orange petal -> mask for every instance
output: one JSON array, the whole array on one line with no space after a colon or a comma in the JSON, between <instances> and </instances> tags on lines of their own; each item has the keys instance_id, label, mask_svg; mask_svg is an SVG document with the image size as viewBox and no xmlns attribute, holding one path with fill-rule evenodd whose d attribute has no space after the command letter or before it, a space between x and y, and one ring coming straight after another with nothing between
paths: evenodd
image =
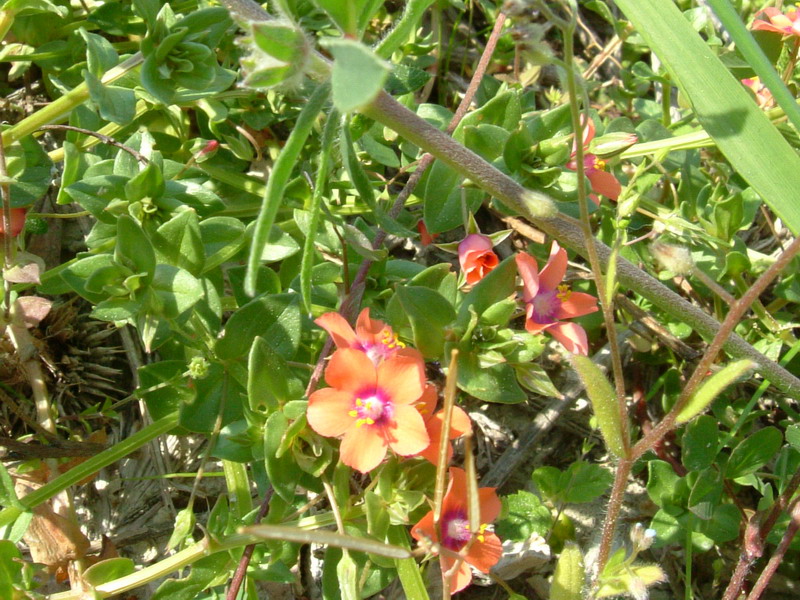
<instances>
[{"instance_id":1,"label":"orange petal","mask_svg":"<svg viewBox=\"0 0 800 600\"><path fill-rule=\"evenodd\" d=\"M407 356L395 356L378 365L377 374L377 384L379 388L390 395L394 405L409 405L419 400L424 390L424 371L423 364Z\"/></svg>"},{"instance_id":2,"label":"orange petal","mask_svg":"<svg viewBox=\"0 0 800 600\"><path fill-rule=\"evenodd\" d=\"M496 488L484 487L486 488L479 488L478 492L480 509L480 519L481 523L491 523L495 521L501 512L502 505L496 493Z\"/></svg>"},{"instance_id":3,"label":"orange petal","mask_svg":"<svg viewBox=\"0 0 800 600\"><path fill-rule=\"evenodd\" d=\"M533 257L526 253L517 253L515 256L516 265L523 282L523 299L526 303L530 301L537 295L539 288L539 279L538 266L536 261Z\"/></svg>"},{"instance_id":4,"label":"orange petal","mask_svg":"<svg viewBox=\"0 0 800 600\"><path fill-rule=\"evenodd\" d=\"M319 326L326 330L333 340L338 349L348 348L354 345L356 341L356 335L354 331L347 321L338 312L330 312L322 315L314 321Z\"/></svg>"},{"instance_id":5,"label":"orange petal","mask_svg":"<svg viewBox=\"0 0 800 600\"><path fill-rule=\"evenodd\" d=\"M581 316L598 311L597 302L597 298L589 294L578 292L572 292L566 300L562 301L561 305L556 314L555 318L561 320Z\"/></svg>"},{"instance_id":6,"label":"orange petal","mask_svg":"<svg viewBox=\"0 0 800 600\"><path fill-rule=\"evenodd\" d=\"M540 273L539 278L540 289L549 291L556 289L563 279L566 273L567 263L567 253L556 241L552 241L550 256L547 263Z\"/></svg>"},{"instance_id":7,"label":"orange petal","mask_svg":"<svg viewBox=\"0 0 800 600\"><path fill-rule=\"evenodd\" d=\"M434 414L426 423L426 425L431 442L429 446L420 455L431 463L438 464L438 455L444 421L444 409ZM453 410L449 435L449 439L455 439L470 432L472 428L470 419L466 412L459 407L455 406ZM451 445L448 443L447 464L451 460L453 452Z\"/></svg>"},{"instance_id":8,"label":"orange petal","mask_svg":"<svg viewBox=\"0 0 800 600\"><path fill-rule=\"evenodd\" d=\"M435 385L427 382L422 395L415 404L416 409L418 410L426 422L433 418L438 400L438 392Z\"/></svg>"},{"instance_id":9,"label":"orange petal","mask_svg":"<svg viewBox=\"0 0 800 600\"><path fill-rule=\"evenodd\" d=\"M457 570L452 575L450 581L450 588L451 594L461 591L471 583L472 579L472 573L466 561L461 561ZM444 578L444 573L448 571L453 567L455 560L447 556L441 556L440 559L442 572Z\"/></svg>"},{"instance_id":10,"label":"orange petal","mask_svg":"<svg viewBox=\"0 0 800 600\"><path fill-rule=\"evenodd\" d=\"M312 429L322 436L329 437L337 437L342 435L355 424L356 418L348 414L353 408L354 401L352 393L338 390L334 388L326 388L315 391L309 398L307 413L307 420Z\"/></svg>"},{"instance_id":11,"label":"orange petal","mask_svg":"<svg viewBox=\"0 0 800 600\"><path fill-rule=\"evenodd\" d=\"M350 428L343 438L340 449L340 457L343 463L363 473L367 473L377 466L384 459L387 449L387 443L378 427L365 425L365 426Z\"/></svg>"},{"instance_id":12,"label":"orange petal","mask_svg":"<svg viewBox=\"0 0 800 600\"><path fill-rule=\"evenodd\" d=\"M543 324L535 322L533 318L534 309L533 305L529 303L526 307L526 318L525 327L528 332L535 334L540 333L545 330L553 324Z\"/></svg>"},{"instance_id":13,"label":"orange petal","mask_svg":"<svg viewBox=\"0 0 800 600\"><path fill-rule=\"evenodd\" d=\"M349 348L335 351L325 371L325 381L332 387L357 393L367 387L374 387L378 381L375 367L367 355L362 351Z\"/></svg>"},{"instance_id":14,"label":"orange petal","mask_svg":"<svg viewBox=\"0 0 800 600\"><path fill-rule=\"evenodd\" d=\"M433 518L434 518L433 511L429 511L417 524L412 527L411 532L412 537L416 540L419 541L425 538L428 538L434 541L438 540L435 530Z\"/></svg>"},{"instance_id":15,"label":"orange petal","mask_svg":"<svg viewBox=\"0 0 800 600\"><path fill-rule=\"evenodd\" d=\"M381 335L386 326L384 322L371 319L369 315L369 308L364 308L359 315L356 325L356 335L359 340L368 344L381 344Z\"/></svg>"},{"instance_id":16,"label":"orange petal","mask_svg":"<svg viewBox=\"0 0 800 600\"><path fill-rule=\"evenodd\" d=\"M402 405L394 407L394 419L396 426L387 431L388 443L394 452L402 456L409 456L418 454L427 448L430 444L430 439L425 426L424 420L416 408L412 406Z\"/></svg>"},{"instance_id":17,"label":"orange petal","mask_svg":"<svg viewBox=\"0 0 800 600\"><path fill-rule=\"evenodd\" d=\"M463 469L456 467L450 467L449 472L450 480L443 500L442 515L455 510L466 510L467 506L467 494L466 473Z\"/></svg>"},{"instance_id":18,"label":"orange petal","mask_svg":"<svg viewBox=\"0 0 800 600\"><path fill-rule=\"evenodd\" d=\"M488 573L493 566L499 561L503 553L501 540L493 533L487 531L484 535L484 541L475 540L470 547L466 556L466 561L483 573Z\"/></svg>"},{"instance_id":19,"label":"orange petal","mask_svg":"<svg viewBox=\"0 0 800 600\"><path fill-rule=\"evenodd\" d=\"M587 176L590 181L592 189L595 193L603 195L616 202L621 192L621 184L617 178L612 174L608 172L600 170L596 170L591 173L587 173Z\"/></svg>"},{"instance_id":20,"label":"orange petal","mask_svg":"<svg viewBox=\"0 0 800 600\"><path fill-rule=\"evenodd\" d=\"M588 339L585 330L579 325L575 323L561 322L548 327L547 331L566 348L570 353L588 356Z\"/></svg>"}]
</instances>

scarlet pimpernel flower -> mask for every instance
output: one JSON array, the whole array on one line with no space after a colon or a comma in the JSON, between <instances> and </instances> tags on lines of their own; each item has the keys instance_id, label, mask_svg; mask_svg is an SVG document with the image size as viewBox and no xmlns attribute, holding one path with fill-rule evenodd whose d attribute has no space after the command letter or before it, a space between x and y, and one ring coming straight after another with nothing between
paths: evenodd
<instances>
[{"instance_id":1,"label":"scarlet pimpernel flower","mask_svg":"<svg viewBox=\"0 0 800 600\"><path fill-rule=\"evenodd\" d=\"M492 249L494 244L489 236L478 233L474 233L466 236L458 245L458 256L461 269L465 276L467 284L472 285L477 283L499 264L499 258Z\"/></svg>"},{"instance_id":2,"label":"scarlet pimpernel flower","mask_svg":"<svg viewBox=\"0 0 800 600\"><path fill-rule=\"evenodd\" d=\"M601 194L616 202L621 192L621 184L615 176L605 170L606 162L594 154L588 152L590 143L594 139L596 130L593 121L582 118L583 128L583 154L584 172L590 183L594 193L588 196L599 206L599 200L595 194ZM570 159L566 166L572 170L577 170L576 156L577 152L577 141L573 141L573 148Z\"/></svg>"},{"instance_id":3,"label":"scarlet pimpernel flower","mask_svg":"<svg viewBox=\"0 0 800 600\"><path fill-rule=\"evenodd\" d=\"M469 564L485 574L498 562L502 555L502 546L499 538L486 528L500 515L501 505L494 488L482 488L478 490L481 524L478 531L470 531L467 501L466 471L452 466L449 470L450 478L448 488L443 500L439 527L441 538L434 525L433 510L424 516L412 529L412 536L419 541L437 542L443 547L453 553L460 553L464 559L451 577L450 588L451 593L458 592L468 586L473 578ZM443 574L453 568L457 559L449 553L441 553L440 557Z\"/></svg>"},{"instance_id":4,"label":"scarlet pimpernel flower","mask_svg":"<svg viewBox=\"0 0 800 600\"><path fill-rule=\"evenodd\" d=\"M428 383L420 400L415 404L423 418L430 440L429 446L419 454L433 464L438 464L438 455L444 423L445 410L435 411L438 398L435 386ZM470 432L472 428L470 419L466 412L458 406L454 406L451 417L449 436L450 440L456 439ZM449 462L453 454L452 445L448 443L447 462Z\"/></svg>"},{"instance_id":5,"label":"scarlet pimpernel flower","mask_svg":"<svg viewBox=\"0 0 800 600\"><path fill-rule=\"evenodd\" d=\"M354 349L363 351L376 365L382 361L397 354L409 356L422 361L422 356L416 349L406 348L404 343L400 341L390 326L379 320L370 319L369 308L364 308L357 319L355 331L339 313L333 312L326 313L316 319L315 323L326 330L331 336L338 349Z\"/></svg>"},{"instance_id":6,"label":"scarlet pimpernel flower","mask_svg":"<svg viewBox=\"0 0 800 600\"><path fill-rule=\"evenodd\" d=\"M774 99L769 89L761 82L759 77L741 79L741 83L750 89L755 95L759 107L763 109L774 107Z\"/></svg>"},{"instance_id":7,"label":"scarlet pimpernel flower","mask_svg":"<svg viewBox=\"0 0 800 600\"><path fill-rule=\"evenodd\" d=\"M767 7L757 13L756 17L751 26L751 30L759 30L779 33L785 36L795 36L800 37L800 8L790 8L784 13L775 7Z\"/></svg>"},{"instance_id":8,"label":"scarlet pimpernel flower","mask_svg":"<svg viewBox=\"0 0 800 600\"><path fill-rule=\"evenodd\" d=\"M385 458L388 447L400 456L409 456L418 454L427 448L430 442L423 418L413 404L422 396L425 384L423 363L412 356L396 355L384 360L377 365L362 351L351 347L335 351L325 372L325 380L330 387L318 390L309 397L307 420L313 430L325 437L342 437L340 456L343 463L364 473L373 469Z\"/></svg>"},{"instance_id":9,"label":"scarlet pimpernel flower","mask_svg":"<svg viewBox=\"0 0 800 600\"><path fill-rule=\"evenodd\" d=\"M523 299L526 305L526 330L532 333L547 332L563 344L568 351L575 354L588 355L588 340L585 330L578 324L562 320L581 316L597 311L597 299L589 294L571 291L568 285L562 283L567 267L567 253L554 240L548 262L540 273L536 260L528 254L520 253L515 256L517 267L523 282Z\"/></svg>"}]
</instances>

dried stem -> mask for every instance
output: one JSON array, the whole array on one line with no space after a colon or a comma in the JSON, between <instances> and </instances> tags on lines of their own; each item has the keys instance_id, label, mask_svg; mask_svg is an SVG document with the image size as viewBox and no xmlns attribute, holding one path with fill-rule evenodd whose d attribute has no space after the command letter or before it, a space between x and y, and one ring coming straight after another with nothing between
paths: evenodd
<instances>
[{"instance_id":1,"label":"dried stem","mask_svg":"<svg viewBox=\"0 0 800 600\"><path fill-rule=\"evenodd\" d=\"M790 544L800 528L800 497L793 502L793 507L791 513L791 519L783 536L773 555L759 577L751 592L747 597L747 600L758 600L767 588L772 577L783 560Z\"/></svg>"},{"instance_id":2,"label":"dried stem","mask_svg":"<svg viewBox=\"0 0 800 600\"><path fill-rule=\"evenodd\" d=\"M149 161L147 158L137 151L117 141L109 136L93 131L75 126L54 124L56 125L43 125L38 129L47 130L62 130L78 132L85 135L94 137L104 144L112 146L124 151L132 156L143 165L147 165Z\"/></svg>"}]
</instances>

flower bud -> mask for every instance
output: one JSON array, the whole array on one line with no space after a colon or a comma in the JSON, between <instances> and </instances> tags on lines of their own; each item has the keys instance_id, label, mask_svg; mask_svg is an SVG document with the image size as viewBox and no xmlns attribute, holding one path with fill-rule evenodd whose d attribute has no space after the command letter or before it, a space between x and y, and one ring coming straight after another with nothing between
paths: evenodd
<instances>
[{"instance_id":1,"label":"flower bud","mask_svg":"<svg viewBox=\"0 0 800 600\"><path fill-rule=\"evenodd\" d=\"M589 152L603 158L609 158L618 155L638 142L638 138L634 133L618 132L613 132L597 137L591 141L588 148Z\"/></svg>"},{"instance_id":2,"label":"flower bud","mask_svg":"<svg viewBox=\"0 0 800 600\"><path fill-rule=\"evenodd\" d=\"M688 276L694 271L694 262L688 248L658 241L651 243L650 249L657 262L665 269L679 276Z\"/></svg>"}]
</instances>

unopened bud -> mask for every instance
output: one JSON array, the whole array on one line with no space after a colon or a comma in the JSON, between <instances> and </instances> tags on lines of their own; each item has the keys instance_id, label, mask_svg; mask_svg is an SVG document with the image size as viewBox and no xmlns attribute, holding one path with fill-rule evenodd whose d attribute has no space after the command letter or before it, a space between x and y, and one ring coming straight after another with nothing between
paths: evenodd
<instances>
[{"instance_id":1,"label":"unopened bud","mask_svg":"<svg viewBox=\"0 0 800 600\"><path fill-rule=\"evenodd\" d=\"M651 243L650 248L651 252L659 264L665 269L676 275L683 276L689 276L694 270L694 262L688 248L658 241Z\"/></svg>"},{"instance_id":2,"label":"unopened bud","mask_svg":"<svg viewBox=\"0 0 800 600\"><path fill-rule=\"evenodd\" d=\"M524 216L529 216L535 218L541 218L546 219L554 217L558 212L556 205L550 197L540 192L536 192L531 190L526 190L522 196L521 199L526 209Z\"/></svg>"},{"instance_id":3,"label":"unopened bud","mask_svg":"<svg viewBox=\"0 0 800 600\"><path fill-rule=\"evenodd\" d=\"M603 158L609 158L618 155L638 142L638 138L634 133L618 132L613 132L598 137L592 140L589 145L589 152Z\"/></svg>"}]
</instances>

